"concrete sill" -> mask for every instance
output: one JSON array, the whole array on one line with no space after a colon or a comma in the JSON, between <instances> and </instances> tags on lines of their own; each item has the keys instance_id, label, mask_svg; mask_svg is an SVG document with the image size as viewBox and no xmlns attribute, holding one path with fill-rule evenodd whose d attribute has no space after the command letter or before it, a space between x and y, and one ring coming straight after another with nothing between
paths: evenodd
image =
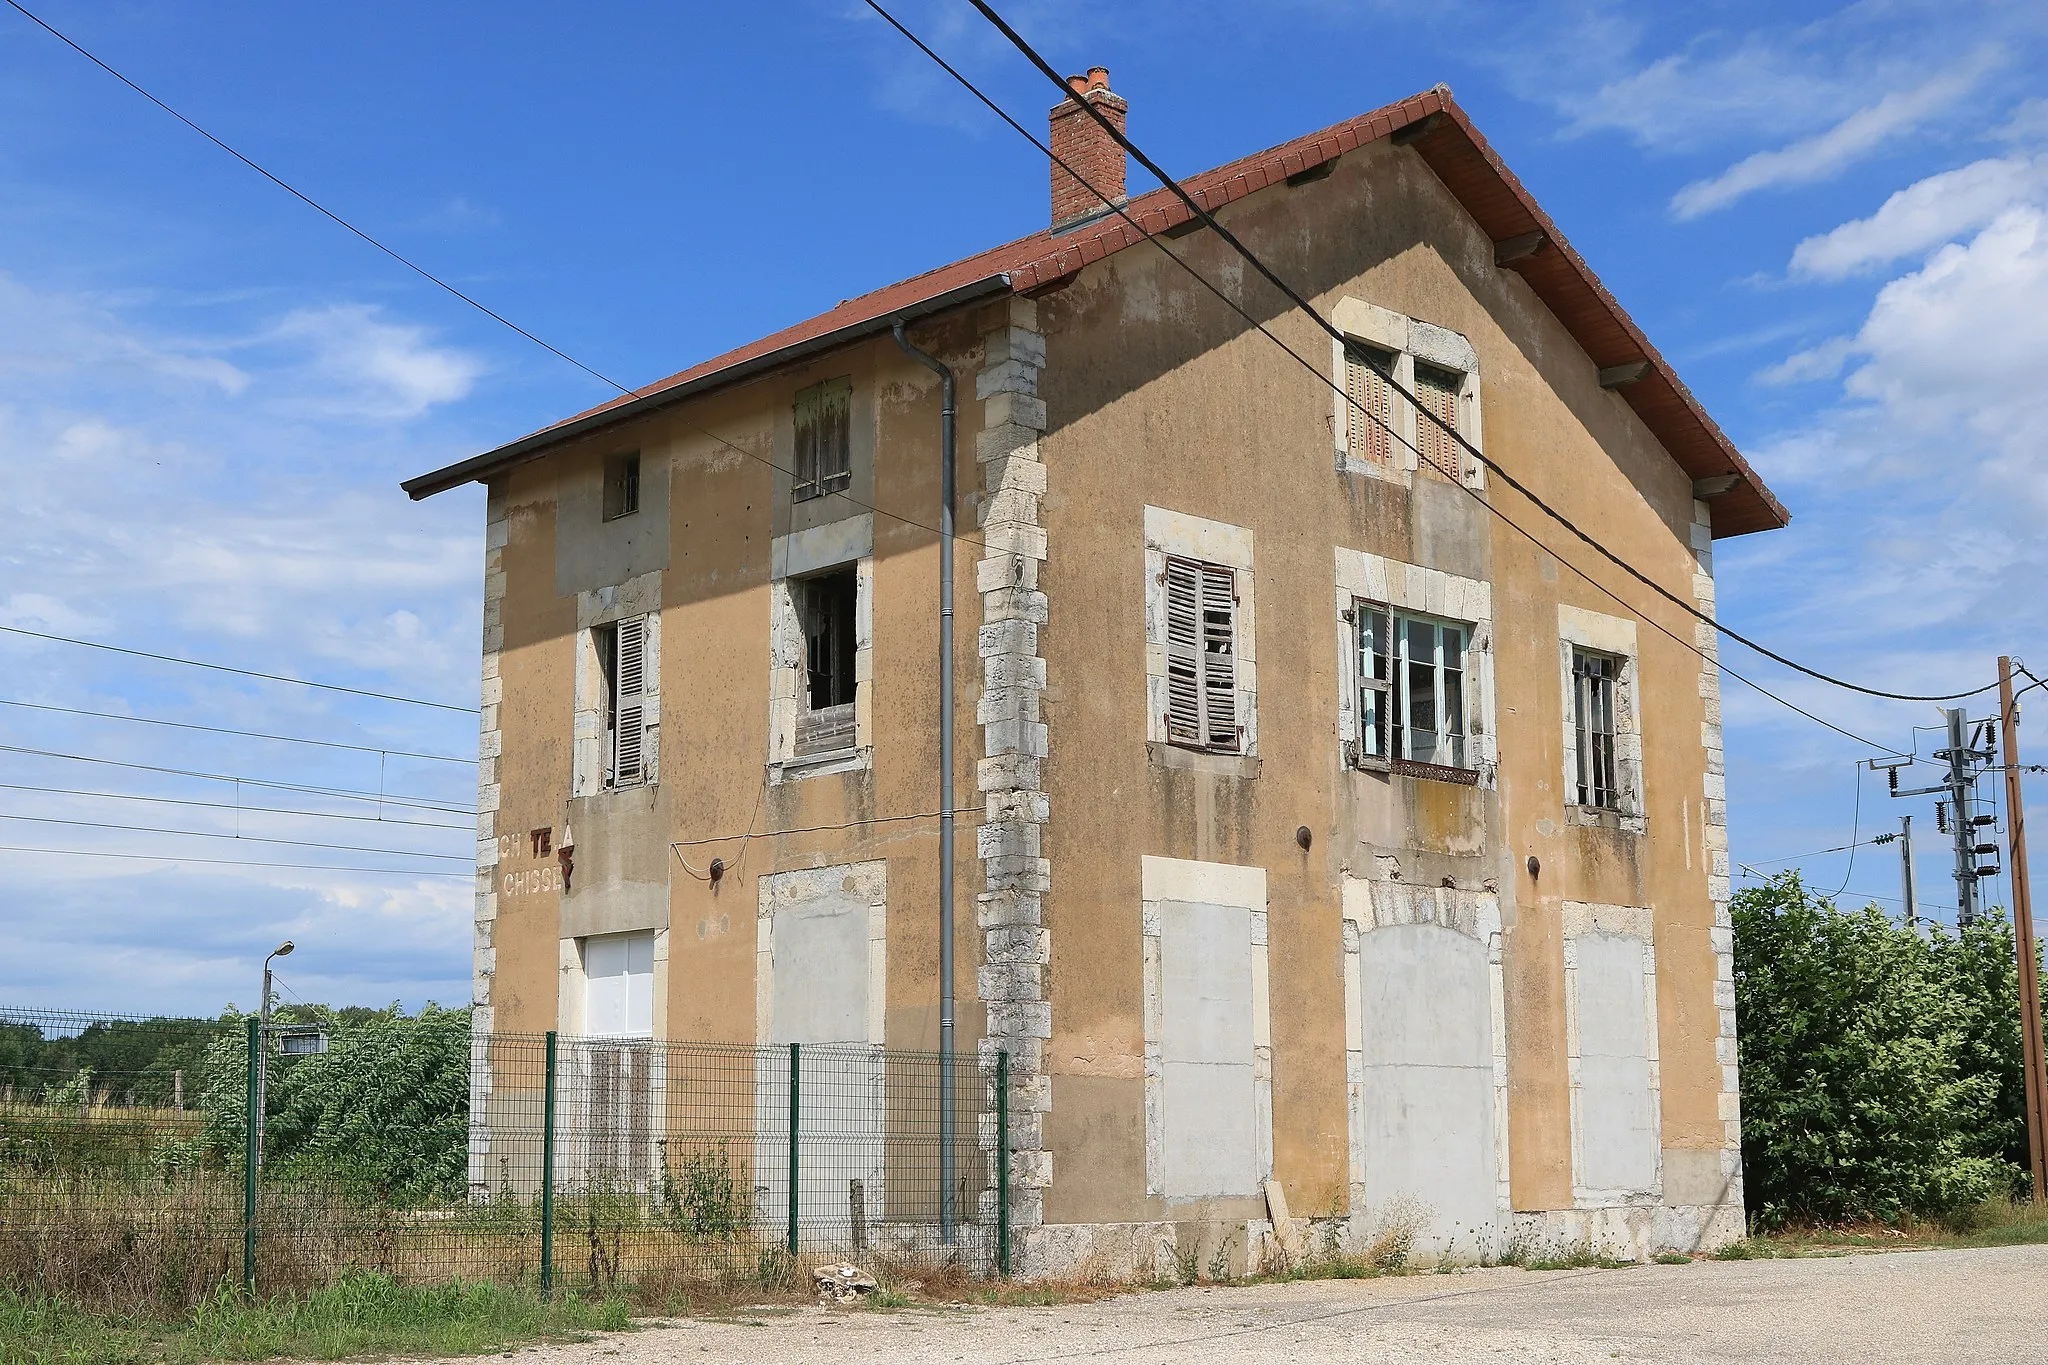
<instances>
[{"instance_id":1,"label":"concrete sill","mask_svg":"<svg viewBox=\"0 0 2048 1365\"><path fill-rule=\"evenodd\" d=\"M771 766L771 781L776 784L817 776L861 770L869 767L869 752L855 747L834 750L794 756Z\"/></svg>"},{"instance_id":2,"label":"concrete sill","mask_svg":"<svg viewBox=\"0 0 2048 1365\"><path fill-rule=\"evenodd\" d=\"M1585 806L1567 803L1565 807L1565 823L1569 825L1604 828L1638 835L1647 833L1647 816L1613 809Z\"/></svg>"},{"instance_id":3,"label":"concrete sill","mask_svg":"<svg viewBox=\"0 0 2048 1365\"><path fill-rule=\"evenodd\" d=\"M1259 775L1260 761L1256 756L1213 752L1153 741L1147 743L1148 757L1155 766L1173 770L1198 772L1244 780L1256 779Z\"/></svg>"}]
</instances>

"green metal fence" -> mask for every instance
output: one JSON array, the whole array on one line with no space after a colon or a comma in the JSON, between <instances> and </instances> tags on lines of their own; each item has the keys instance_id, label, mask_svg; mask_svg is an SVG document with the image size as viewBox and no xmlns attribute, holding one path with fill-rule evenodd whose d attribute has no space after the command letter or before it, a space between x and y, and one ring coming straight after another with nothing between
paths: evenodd
<instances>
[{"instance_id":1,"label":"green metal fence","mask_svg":"<svg viewBox=\"0 0 2048 1365\"><path fill-rule=\"evenodd\" d=\"M262 1295L321 1287L348 1270L371 1269L412 1281L483 1279L530 1284L545 1292L632 1292L657 1299L696 1284L791 1283L815 1261L844 1257L885 1273L957 1268L974 1276L1008 1272L1007 1059L824 1045L751 1046L471 1033L461 1012L343 1021L285 1013L266 1039L254 1019L175 1020L0 1009L0 1284L96 1303L180 1310L228 1283ZM951 1091L957 1112L942 1114L939 1096Z\"/></svg>"}]
</instances>

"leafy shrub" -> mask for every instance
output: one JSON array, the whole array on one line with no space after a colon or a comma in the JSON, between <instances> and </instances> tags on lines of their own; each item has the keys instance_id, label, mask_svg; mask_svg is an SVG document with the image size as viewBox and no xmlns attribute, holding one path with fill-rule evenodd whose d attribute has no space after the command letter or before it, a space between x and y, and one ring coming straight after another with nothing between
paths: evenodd
<instances>
[{"instance_id":1,"label":"leafy shrub","mask_svg":"<svg viewBox=\"0 0 2048 1365\"><path fill-rule=\"evenodd\" d=\"M2013 938L2009 922L1994 912L1957 935L1936 927L1927 936L1893 923L1876 907L1851 912L1809 892L1794 872L1732 897L1747 1200L1759 1226L1772 1229L1791 1221L1897 1220L1910 1217L1953 1222L1984 1201L2023 1189L2023 1090Z\"/></svg>"}]
</instances>

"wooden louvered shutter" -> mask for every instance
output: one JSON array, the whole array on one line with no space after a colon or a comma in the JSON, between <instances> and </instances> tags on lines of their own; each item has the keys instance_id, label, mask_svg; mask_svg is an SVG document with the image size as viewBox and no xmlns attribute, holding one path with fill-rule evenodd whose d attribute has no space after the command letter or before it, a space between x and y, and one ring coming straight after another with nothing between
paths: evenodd
<instances>
[{"instance_id":1,"label":"wooden louvered shutter","mask_svg":"<svg viewBox=\"0 0 2048 1365\"><path fill-rule=\"evenodd\" d=\"M1418 362L1415 368L1415 392L1420 406L1441 421L1442 425L1425 415L1417 417L1417 445L1421 463L1454 479L1461 479L1463 466L1462 451L1452 433L1458 430L1459 395L1462 388L1462 375Z\"/></svg>"},{"instance_id":2,"label":"wooden louvered shutter","mask_svg":"<svg viewBox=\"0 0 2048 1365\"><path fill-rule=\"evenodd\" d=\"M1201 695L1202 683L1200 604L1202 589L1202 567L1186 560L1168 559L1165 572L1167 699L1166 727L1169 743L1203 744Z\"/></svg>"},{"instance_id":3,"label":"wooden louvered shutter","mask_svg":"<svg viewBox=\"0 0 2048 1365\"><path fill-rule=\"evenodd\" d=\"M620 620L616 627L613 782L617 786L636 785L645 780L646 714L645 710L646 672L646 617L635 617Z\"/></svg>"},{"instance_id":4,"label":"wooden louvered shutter","mask_svg":"<svg viewBox=\"0 0 2048 1365\"><path fill-rule=\"evenodd\" d=\"M1346 346L1346 412L1347 450L1352 459L1388 463L1392 453L1391 423L1392 415L1391 390L1383 374L1391 368L1392 356L1354 344Z\"/></svg>"},{"instance_id":5,"label":"wooden louvered shutter","mask_svg":"<svg viewBox=\"0 0 2048 1365\"><path fill-rule=\"evenodd\" d=\"M1235 620L1236 596L1232 569L1206 564L1201 566L1202 665L1203 741L1208 747L1235 751L1240 745L1235 664Z\"/></svg>"},{"instance_id":6,"label":"wooden louvered shutter","mask_svg":"<svg viewBox=\"0 0 2048 1365\"><path fill-rule=\"evenodd\" d=\"M814 386L796 393L793 418L794 422L793 497L799 500L815 496L819 491L822 386Z\"/></svg>"},{"instance_id":7,"label":"wooden louvered shutter","mask_svg":"<svg viewBox=\"0 0 2048 1365\"><path fill-rule=\"evenodd\" d=\"M818 492L823 493L843 490L850 484L850 417L851 379L841 378L818 385L816 436L816 473Z\"/></svg>"}]
</instances>

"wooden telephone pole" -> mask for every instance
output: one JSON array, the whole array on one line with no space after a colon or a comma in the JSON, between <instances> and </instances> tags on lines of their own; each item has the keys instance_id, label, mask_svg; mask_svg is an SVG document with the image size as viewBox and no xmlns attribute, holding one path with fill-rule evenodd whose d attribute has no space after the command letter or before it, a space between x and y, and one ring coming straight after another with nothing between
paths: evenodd
<instances>
[{"instance_id":1,"label":"wooden telephone pole","mask_svg":"<svg viewBox=\"0 0 2048 1365\"><path fill-rule=\"evenodd\" d=\"M2039 1203L2048 1198L2048 1106L2048 1097L2044 1097L2044 1048L2037 963L2026 852L2017 738L2017 719L2010 657L1999 657L2002 736L2009 836L2009 871L2016 943L2025 1083L2028 1146L2034 1200Z\"/></svg>"}]
</instances>

